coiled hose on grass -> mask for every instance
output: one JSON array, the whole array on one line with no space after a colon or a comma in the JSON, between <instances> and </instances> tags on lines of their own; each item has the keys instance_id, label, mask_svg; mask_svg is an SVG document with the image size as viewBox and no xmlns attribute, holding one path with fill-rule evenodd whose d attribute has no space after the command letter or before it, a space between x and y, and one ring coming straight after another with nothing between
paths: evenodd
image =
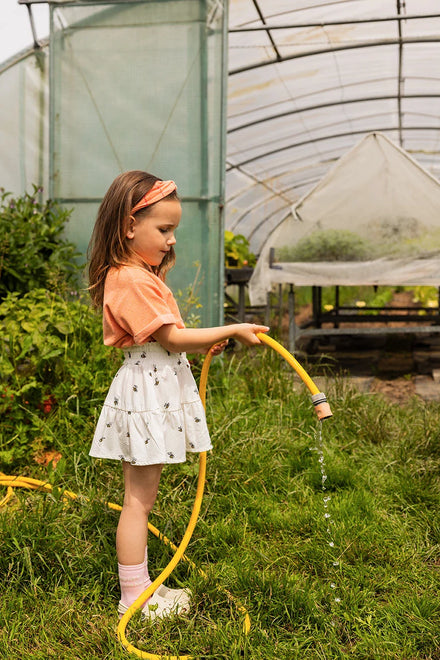
<instances>
[{"instance_id":1,"label":"coiled hose on grass","mask_svg":"<svg viewBox=\"0 0 440 660\"><path fill-rule=\"evenodd\" d=\"M127 651L140 658L148 660L192 660L194 656L167 656L152 654L137 648L127 640L126 633L127 625L134 614L162 583L167 579L181 559L185 560L204 577L207 575L185 556L185 552L193 533L200 511L206 477L206 452L201 452L199 458L199 470L195 500L189 522L181 542L178 548L149 522L148 527L150 531L174 551L174 556L166 567L152 583L136 600L122 617L117 627L117 634L118 638ZM320 421L332 416L326 397L319 390L308 374L292 355L279 343L263 333L258 333L258 338L279 353L293 368L310 391L317 415ZM7 492L0 502L0 506L5 505L11 498L16 487L41 490L48 492L52 491L52 486L46 482L40 480L19 476L12 476L0 474L0 486L7 486ZM213 355L209 351L205 358L200 379L199 391L202 402L206 408L206 389L209 370ZM234 601L239 612L244 615L243 630L247 635L251 627L249 614L244 607L237 602L227 590L219 587L230 599ZM64 498L73 500L77 499L78 495L66 489L63 493ZM121 506L108 501L107 506L115 510L121 510Z\"/></svg>"}]
</instances>

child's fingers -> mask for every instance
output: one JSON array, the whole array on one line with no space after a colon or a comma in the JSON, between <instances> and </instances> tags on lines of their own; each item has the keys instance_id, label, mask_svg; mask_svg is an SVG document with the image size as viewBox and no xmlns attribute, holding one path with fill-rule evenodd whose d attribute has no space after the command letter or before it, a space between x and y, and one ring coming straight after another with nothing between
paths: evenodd
<instances>
[{"instance_id":1,"label":"child's fingers","mask_svg":"<svg viewBox=\"0 0 440 660\"><path fill-rule=\"evenodd\" d=\"M267 326L259 325L255 325L254 328L254 332L257 334L261 332L262 333L266 333L271 329Z\"/></svg>"},{"instance_id":2,"label":"child's fingers","mask_svg":"<svg viewBox=\"0 0 440 660\"><path fill-rule=\"evenodd\" d=\"M228 339L223 341L215 345L211 348L211 353L212 355L216 355L220 354L224 350L228 343Z\"/></svg>"}]
</instances>

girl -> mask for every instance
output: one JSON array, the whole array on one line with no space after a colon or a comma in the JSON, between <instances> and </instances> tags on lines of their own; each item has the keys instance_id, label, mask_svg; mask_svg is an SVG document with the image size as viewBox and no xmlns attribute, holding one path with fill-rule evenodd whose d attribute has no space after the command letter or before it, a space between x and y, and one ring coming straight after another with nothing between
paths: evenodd
<instances>
[{"instance_id":1,"label":"girl","mask_svg":"<svg viewBox=\"0 0 440 660\"><path fill-rule=\"evenodd\" d=\"M186 452L202 452L212 448L204 412L185 352L220 353L231 336L247 346L261 344L256 333L269 331L266 326L245 324L199 329L185 329L174 297L165 283L165 275L175 262L175 232L181 219L181 208L174 181L163 181L143 171L129 171L118 176L108 190L99 209L89 248L89 289L94 307L102 309L104 344L122 348L125 359L110 387L96 429L90 452L93 457L121 460L124 479L124 499L116 535L116 545L121 596L118 609L120 617L150 584L147 551L147 522L156 498L163 464L185 462ZM150 619L189 609L189 596L185 590L167 588L163 584L143 606L143 615Z\"/></svg>"}]
</instances>

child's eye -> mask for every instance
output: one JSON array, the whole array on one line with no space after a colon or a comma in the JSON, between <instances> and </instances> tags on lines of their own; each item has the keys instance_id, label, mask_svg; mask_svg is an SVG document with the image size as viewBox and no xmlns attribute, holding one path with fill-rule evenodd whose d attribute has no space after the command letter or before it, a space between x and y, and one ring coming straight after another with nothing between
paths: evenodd
<instances>
[{"instance_id":1,"label":"child's eye","mask_svg":"<svg viewBox=\"0 0 440 660\"><path fill-rule=\"evenodd\" d=\"M166 228L160 227L162 228L159 228L160 233L165 234L169 233L171 234L176 233L176 229L165 227Z\"/></svg>"}]
</instances>

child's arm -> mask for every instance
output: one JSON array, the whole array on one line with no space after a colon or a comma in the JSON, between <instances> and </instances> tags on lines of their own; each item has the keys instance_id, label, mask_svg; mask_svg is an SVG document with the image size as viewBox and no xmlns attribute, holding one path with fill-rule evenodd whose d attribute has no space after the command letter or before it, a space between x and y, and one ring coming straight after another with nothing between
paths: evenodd
<instances>
[{"instance_id":1,"label":"child's arm","mask_svg":"<svg viewBox=\"0 0 440 660\"><path fill-rule=\"evenodd\" d=\"M229 338L233 338L248 346L257 345L261 343L256 335L261 332L266 333L270 329L266 326L242 323L232 325L209 328L178 328L173 324L167 324L160 327L153 335L154 339L170 352L191 352L206 351L215 344L221 343Z\"/></svg>"}]
</instances>

